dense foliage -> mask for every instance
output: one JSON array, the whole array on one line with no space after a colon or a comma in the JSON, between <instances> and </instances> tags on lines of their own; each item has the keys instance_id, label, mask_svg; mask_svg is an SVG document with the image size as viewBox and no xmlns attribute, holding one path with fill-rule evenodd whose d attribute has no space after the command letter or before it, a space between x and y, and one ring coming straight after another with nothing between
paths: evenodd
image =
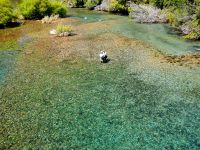
<instances>
[{"instance_id":1,"label":"dense foliage","mask_svg":"<svg viewBox=\"0 0 200 150\"><path fill-rule=\"evenodd\" d=\"M100 4L101 0L87 0L85 4L86 8L91 9L92 9L99 4Z\"/></svg>"},{"instance_id":2,"label":"dense foliage","mask_svg":"<svg viewBox=\"0 0 200 150\"><path fill-rule=\"evenodd\" d=\"M75 7L85 7L89 9L92 9L99 4L104 0L0 0L0 26L5 26L14 19L21 13L25 19L40 19L45 16L56 15L58 14L61 17L65 17L67 10L66 6ZM184 37L187 39L200 39L200 0L130 0L137 4L145 4L152 5L161 9L162 13L166 14L168 23L177 28L182 30L185 35ZM117 13L121 13L125 14L129 12L128 3L131 1L123 0L106 0L106 5L108 5L108 11ZM12 1L14 7L19 1L20 5L14 9L9 1Z\"/></svg>"},{"instance_id":3,"label":"dense foliage","mask_svg":"<svg viewBox=\"0 0 200 150\"><path fill-rule=\"evenodd\" d=\"M59 2L55 1L43 0L23 0L21 4L20 5L20 11L26 20L27 19L40 19L44 17L44 16L48 16L52 14L58 14L62 17L65 16L66 12L67 12L67 8Z\"/></svg>"},{"instance_id":4,"label":"dense foliage","mask_svg":"<svg viewBox=\"0 0 200 150\"><path fill-rule=\"evenodd\" d=\"M87 0L65 0L67 1L62 1L67 4L71 7L83 7L84 5L85 3L86 5Z\"/></svg>"},{"instance_id":5,"label":"dense foliage","mask_svg":"<svg viewBox=\"0 0 200 150\"><path fill-rule=\"evenodd\" d=\"M126 6L126 0L111 0L111 2L109 6L109 11L113 12L117 12L124 13L128 12L128 8Z\"/></svg>"},{"instance_id":6,"label":"dense foliage","mask_svg":"<svg viewBox=\"0 0 200 150\"><path fill-rule=\"evenodd\" d=\"M9 0L0 0L0 26L5 26L14 19L17 17L14 15L14 13L13 8Z\"/></svg>"},{"instance_id":7,"label":"dense foliage","mask_svg":"<svg viewBox=\"0 0 200 150\"><path fill-rule=\"evenodd\" d=\"M187 39L200 39L200 0L129 0L131 1L123 0L106 0L106 2L108 6L108 11L117 13L121 13L125 14L129 12L130 8L128 8L128 4L130 1L135 3L138 4L145 4L152 5L162 10L162 13L166 14L168 23L169 23L174 27L180 29L185 35L184 37ZM103 0L59 0L69 5L72 7L87 7L88 9L92 9L96 6L100 4Z\"/></svg>"},{"instance_id":8,"label":"dense foliage","mask_svg":"<svg viewBox=\"0 0 200 150\"><path fill-rule=\"evenodd\" d=\"M173 26L177 28L182 30L185 35L184 37L187 39L200 39L200 0L132 0L132 2L139 4L151 4L161 9L162 9L163 12L166 13L168 22Z\"/></svg>"},{"instance_id":9,"label":"dense foliage","mask_svg":"<svg viewBox=\"0 0 200 150\"><path fill-rule=\"evenodd\" d=\"M51 7L53 16L54 15L59 15L60 17L64 17L66 15L67 11L67 10L66 6L60 3L61 2L54 1L52 2L51 3Z\"/></svg>"}]
</instances>

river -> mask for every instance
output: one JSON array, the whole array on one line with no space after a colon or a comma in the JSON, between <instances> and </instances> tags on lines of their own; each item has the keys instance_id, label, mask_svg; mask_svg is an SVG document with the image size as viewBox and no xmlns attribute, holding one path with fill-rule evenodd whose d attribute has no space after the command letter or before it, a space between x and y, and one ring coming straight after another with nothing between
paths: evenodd
<instances>
[{"instance_id":1,"label":"river","mask_svg":"<svg viewBox=\"0 0 200 150\"><path fill-rule=\"evenodd\" d=\"M1 44L10 40L9 36L17 33L16 41L22 45L20 53L1 52L1 72L4 72L0 89L0 112L1 116L0 125L0 149L95 149L104 150L113 149L117 150L134 149L151 149L155 150L166 149L200 149L200 67L196 48L199 46L199 42L193 42L185 41L175 34L169 34L169 26L159 24L147 25L135 23L127 17L98 12L89 11L82 9L72 9L69 13L70 17L63 19L51 24L42 24L38 21L28 22L20 28L1 30L1 39L5 39ZM49 36L48 32L58 24L71 25L74 29L74 35L66 38ZM99 62L98 53L103 49L107 51L110 61L104 64ZM181 59L174 62L168 59L168 55ZM23 37L29 37L27 42L20 42ZM195 58L190 58L190 54L195 54ZM2 45L5 51L7 46ZM19 49L14 46L14 50Z\"/></svg>"}]
</instances>

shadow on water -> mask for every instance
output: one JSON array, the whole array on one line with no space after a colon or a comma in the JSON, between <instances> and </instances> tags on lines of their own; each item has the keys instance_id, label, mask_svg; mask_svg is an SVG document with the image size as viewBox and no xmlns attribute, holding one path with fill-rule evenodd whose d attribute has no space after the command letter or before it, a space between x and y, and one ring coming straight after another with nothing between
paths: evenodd
<instances>
[{"instance_id":1,"label":"shadow on water","mask_svg":"<svg viewBox=\"0 0 200 150\"><path fill-rule=\"evenodd\" d=\"M102 63L108 63L112 60L110 59L105 59L105 61L104 59Z\"/></svg>"},{"instance_id":2,"label":"shadow on water","mask_svg":"<svg viewBox=\"0 0 200 150\"><path fill-rule=\"evenodd\" d=\"M8 24L7 22L6 28L13 28L18 27L23 23L19 22L9 22ZM6 26L0 25L0 29L4 29L5 27Z\"/></svg>"},{"instance_id":3,"label":"shadow on water","mask_svg":"<svg viewBox=\"0 0 200 150\"><path fill-rule=\"evenodd\" d=\"M193 45L195 46L190 46L189 49L193 51L198 52L200 53L200 46L199 46Z\"/></svg>"},{"instance_id":4,"label":"shadow on water","mask_svg":"<svg viewBox=\"0 0 200 150\"><path fill-rule=\"evenodd\" d=\"M70 33L69 37L70 36L75 36L79 34L75 33Z\"/></svg>"},{"instance_id":5,"label":"shadow on water","mask_svg":"<svg viewBox=\"0 0 200 150\"><path fill-rule=\"evenodd\" d=\"M168 25L165 25L164 27L166 31L166 33L170 35L174 35L181 36L182 35L181 31L176 28L172 27Z\"/></svg>"}]
</instances>

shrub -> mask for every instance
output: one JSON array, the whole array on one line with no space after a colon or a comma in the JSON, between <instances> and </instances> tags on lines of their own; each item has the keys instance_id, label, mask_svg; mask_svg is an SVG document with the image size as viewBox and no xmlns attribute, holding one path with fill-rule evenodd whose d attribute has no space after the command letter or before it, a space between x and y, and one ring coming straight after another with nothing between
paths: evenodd
<instances>
[{"instance_id":1,"label":"shrub","mask_svg":"<svg viewBox=\"0 0 200 150\"><path fill-rule=\"evenodd\" d=\"M98 0L87 0L86 5L85 3L86 8L91 9L92 9L100 3L100 1Z\"/></svg>"},{"instance_id":2,"label":"shrub","mask_svg":"<svg viewBox=\"0 0 200 150\"><path fill-rule=\"evenodd\" d=\"M198 40L200 39L200 29L199 20L193 20L191 21L190 21L185 24L189 29L190 32L186 35L183 37L187 39Z\"/></svg>"},{"instance_id":3,"label":"shrub","mask_svg":"<svg viewBox=\"0 0 200 150\"><path fill-rule=\"evenodd\" d=\"M128 13L132 12L134 9L132 7L128 7Z\"/></svg>"},{"instance_id":4,"label":"shrub","mask_svg":"<svg viewBox=\"0 0 200 150\"><path fill-rule=\"evenodd\" d=\"M23 1L20 5L20 10L25 19L40 19L47 15L50 15L52 10L51 9L50 2L47 0L23 0Z\"/></svg>"},{"instance_id":5,"label":"shrub","mask_svg":"<svg viewBox=\"0 0 200 150\"><path fill-rule=\"evenodd\" d=\"M184 9L180 10L181 9L172 8L174 9L168 9L164 10L166 11L167 20L169 23L175 27L177 27L185 23L184 17L187 16L188 16L187 10L186 12Z\"/></svg>"},{"instance_id":6,"label":"shrub","mask_svg":"<svg viewBox=\"0 0 200 150\"><path fill-rule=\"evenodd\" d=\"M164 7L168 7L175 6L179 8L183 7L187 4L187 0L149 0L149 2L159 8L163 9Z\"/></svg>"},{"instance_id":7,"label":"shrub","mask_svg":"<svg viewBox=\"0 0 200 150\"><path fill-rule=\"evenodd\" d=\"M199 40L200 38L200 31L196 32L198 31L195 31L191 32L188 34L184 36L182 36L186 39L195 40Z\"/></svg>"},{"instance_id":8,"label":"shrub","mask_svg":"<svg viewBox=\"0 0 200 150\"><path fill-rule=\"evenodd\" d=\"M67 8L59 2L55 1L54 0L51 4L52 14L55 15L60 15L58 16L62 17L66 16L67 10Z\"/></svg>"},{"instance_id":9,"label":"shrub","mask_svg":"<svg viewBox=\"0 0 200 150\"><path fill-rule=\"evenodd\" d=\"M111 0L110 6L109 7L109 11L113 12L128 13L128 8L125 6L126 2L125 0Z\"/></svg>"},{"instance_id":10,"label":"shrub","mask_svg":"<svg viewBox=\"0 0 200 150\"><path fill-rule=\"evenodd\" d=\"M55 1L43 0L23 0L21 4L20 5L20 10L25 19L40 19L44 17L44 16L48 16L52 14L60 14L58 15L62 17L66 15L67 10L65 6L60 3Z\"/></svg>"},{"instance_id":11,"label":"shrub","mask_svg":"<svg viewBox=\"0 0 200 150\"><path fill-rule=\"evenodd\" d=\"M167 19L168 23L171 23L169 24L174 25L176 21L176 17L174 13L170 12L167 12Z\"/></svg>"},{"instance_id":12,"label":"shrub","mask_svg":"<svg viewBox=\"0 0 200 150\"><path fill-rule=\"evenodd\" d=\"M0 26L6 26L7 24L8 23L12 21L12 20L16 18L16 16L14 15L12 6L9 0L0 0Z\"/></svg>"},{"instance_id":13,"label":"shrub","mask_svg":"<svg viewBox=\"0 0 200 150\"><path fill-rule=\"evenodd\" d=\"M199 25L200 23L200 6L197 6L195 10L196 14L196 18L194 19L198 20Z\"/></svg>"},{"instance_id":14,"label":"shrub","mask_svg":"<svg viewBox=\"0 0 200 150\"><path fill-rule=\"evenodd\" d=\"M62 33L66 32L71 33L73 31L71 26L62 25L58 25L56 29L57 33Z\"/></svg>"},{"instance_id":15,"label":"shrub","mask_svg":"<svg viewBox=\"0 0 200 150\"><path fill-rule=\"evenodd\" d=\"M68 0L68 5L70 5L70 7L81 7L85 5L83 4L85 4L87 0Z\"/></svg>"},{"instance_id":16,"label":"shrub","mask_svg":"<svg viewBox=\"0 0 200 150\"><path fill-rule=\"evenodd\" d=\"M157 7L162 9L164 5L163 2L164 4L164 0L149 0L151 4L155 5Z\"/></svg>"}]
</instances>

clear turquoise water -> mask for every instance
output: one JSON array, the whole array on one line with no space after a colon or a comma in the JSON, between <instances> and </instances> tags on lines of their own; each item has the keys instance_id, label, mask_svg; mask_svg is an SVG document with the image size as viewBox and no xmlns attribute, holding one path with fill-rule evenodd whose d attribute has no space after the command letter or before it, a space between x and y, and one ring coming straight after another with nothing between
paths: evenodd
<instances>
[{"instance_id":1,"label":"clear turquoise water","mask_svg":"<svg viewBox=\"0 0 200 150\"><path fill-rule=\"evenodd\" d=\"M78 56L73 59L67 57L65 61L59 62L55 62L54 58L59 50L55 49L46 55L44 49L38 49L34 47L41 44L45 40L39 38L33 45L33 53L25 54L25 52L30 50L25 47L23 52L19 54L15 68L16 71L12 73L6 78L6 82L0 86L0 102L1 107L0 112L1 116L0 125L0 149L75 149L122 150L131 149L158 150L162 149L171 150L196 150L200 149L200 69L198 65L194 67L180 66L176 64L173 65L154 60L156 57L151 56L152 47L141 42L136 47L130 44L133 39L133 35L126 32L130 24L122 31L122 27L119 23L115 26L103 30L95 29L91 32L80 31L84 38L75 39L71 50ZM82 20L73 26L93 22L98 17L107 21L102 23L110 23L109 20L121 23L126 21L131 23L129 19L123 17L99 13L95 13L78 9L80 10L73 10L74 15L81 12L82 13L74 18L87 15L89 21ZM106 49L116 50L114 51L109 51L110 62L106 64L99 63L97 54L102 47ZM104 37L104 33L112 31L124 35L123 44L120 44L115 41L116 36L112 35ZM165 35L173 38L178 41L183 41L174 35ZM54 46L53 41L48 43L47 50ZM142 31L137 23L137 34ZM145 37L151 36L145 33ZM164 28L160 25L154 25L159 27ZM174 51L179 53L178 48ZM97 39L102 35L99 41ZM168 52L174 52L170 50Z\"/></svg>"},{"instance_id":2,"label":"clear turquoise water","mask_svg":"<svg viewBox=\"0 0 200 150\"><path fill-rule=\"evenodd\" d=\"M18 37L20 38L5 42L0 42L0 83L3 83L5 80L10 71L14 70L14 67L16 60L17 57L20 52L21 49L29 42L31 42L31 38L28 35L24 34ZM14 30L13 32L15 32ZM9 36L8 34L7 36Z\"/></svg>"},{"instance_id":3,"label":"clear turquoise water","mask_svg":"<svg viewBox=\"0 0 200 150\"><path fill-rule=\"evenodd\" d=\"M13 66L15 62L16 57L18 53L17 51L11 50L12 51L7 50L5 51L0 51L0 82L1 84L4 80L5 81L6 76L10 73L8 72L13 69Z\"/></svg>"},{"instance_id":4,"label":"clear turquoise water","mask_svg":"<svg viewBox=\"0 0 200 150\"><path fill-rule=\"evenodd\" d=\"M145 42L146 42L160 50L161 52L172 55L196 54L200 54L200 41L189 41L185 40L180 36L176 33L178 32L174 30L168 25L158 24L141 24L133 22L133 20L125 16L121 16L113 15L102 12L87 12L89 11L82 9L80 9L75 12L69 12L73 18L77 18L85 22L111 21L111 20L115 21L112 28L103 32L112 32L123 35L130 38L136 38Z\"/></svg>"}]
</instances>

